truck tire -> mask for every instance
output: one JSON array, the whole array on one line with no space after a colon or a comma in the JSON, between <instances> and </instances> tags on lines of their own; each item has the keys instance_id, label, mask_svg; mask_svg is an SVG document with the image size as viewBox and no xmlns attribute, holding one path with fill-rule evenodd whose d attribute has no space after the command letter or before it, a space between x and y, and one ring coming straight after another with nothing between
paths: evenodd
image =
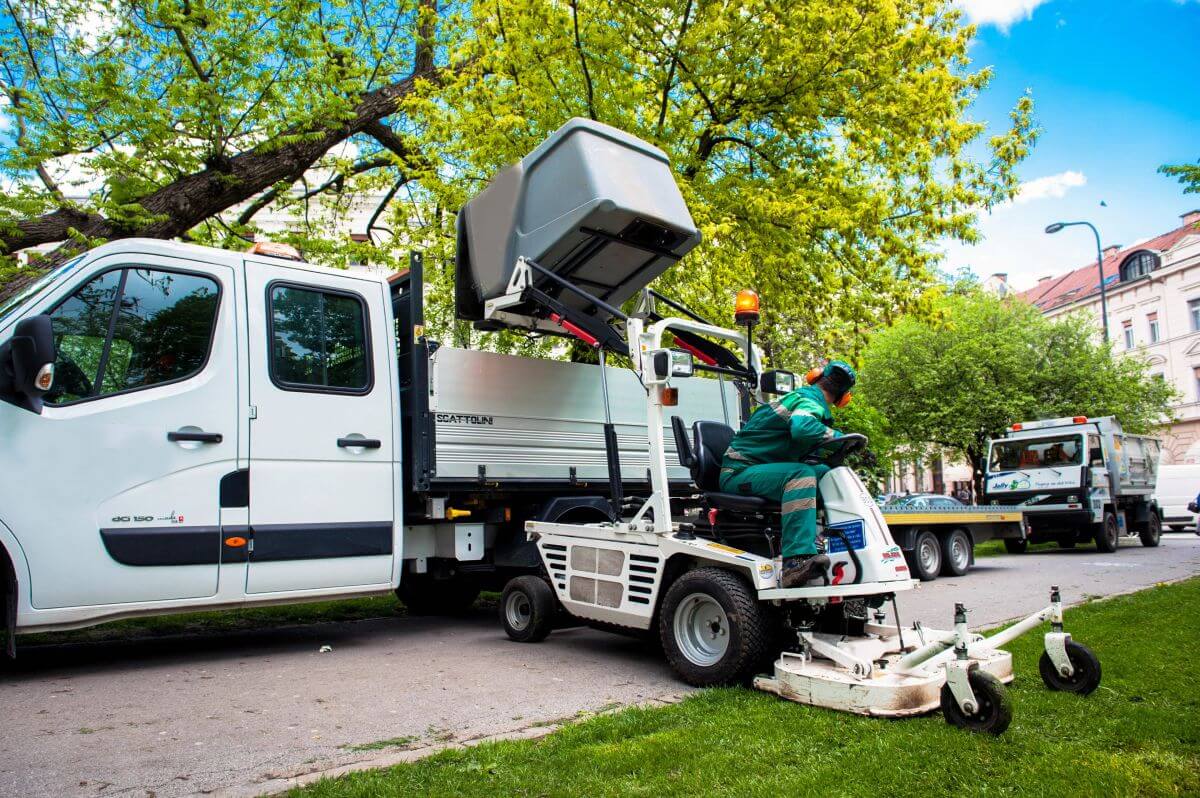
<instances>
[{"instance_id":1,"label":"truck tire","mask_svg":"<svg viewBox=\"0 0 1200 798\"><path fill-rule=\"evenodd\" d=\"M1146 547L1157 547L1160 542L1162 531L1161 519L1157 511L1152 509L1144 528L1140 531L1139 536L1142 544Z\"/></svg>"},{"instance_id":2,"label":"truck tire","mask_svg":"<svg viewBox=\"0 0 1200 798\"><path fill-rule=\"evenodd\" d=\"M912 573L922 581L932 581L936 579L942 567L943 558L941 545L933 532L926 530L917 534L911 552L906 552L907 557Z\"/></svg>"},{"instance_id":3,"label":"truck tire","mask_svg":"<svg viewBox=\"0 0 1200 798\"><path fill-rule=\"evenodd\" d=\"M735 573L717 567L703 567L684 573L670 585L663 600L659 615L659 633L664 653L673 670L688 684L701 687L747 683L767 656L772 637L769 621L747 581Z\"/></svg>"},{"instance_id":4,"label":"truck tire","mask_svg":"<svg viewBox=\"0 0 1200 798\"><path fill-rule=\"evenodd\" d=\"M532 575L523 575L510 580L503 590L498 609L500 620L508 637L514 641L531 643L543 641L553 629L555 620L556 602L552 588L542 578Z\"/></svg>"},{"instance_id":5,"label":"truck tire","mask_svg":"<svg viewBox=\"0 0 1200 798\"><path fill-rule=\"evenodd\" d=\"M1120 531L1116 515L1110 511L1106 511L1100 524L1096 527L1095 534L1096 547L1098 551L1108 553L1114 552L1118 549Z\"/></svg>"},{"instance_id":6,"label":"truck tire","mask_svg":"<svg viewBox=\"0 0 1200 798\"><path fill-rule=\"evenodd\" d=\"M1007 552L1011 554L1018 554L1026 552L1028 545L1028 538L1019 539L1007 538L1003 542Z\"/></svg>"},{"instance_id":7,"label":"truck tire","mask_svg":"<svg viewBox=\"0 0 1200 798\"><path fill-rule=\"evenodd\" d=\"M972 556L973 544L970 536L964 529L953 529L941 536L940 541L942 563L940 573L945 576L963 576L968 572Z\"/></svg>"},{"instance_id":8,"label":"truck tire","mask_svg":"<svg viewBox=\"0 0 1200 798\"><path fill-rule=\"evenodd\" d=\"M480 590L478 583L471 579L460 577L445 579L433 579L427 575L405 574L401 579L401 583L396 592L397 597L406 607L410 615L420 616L431 615L455 615L463 613L473 605L479 594Z\"/></svg>"}]
</instances>

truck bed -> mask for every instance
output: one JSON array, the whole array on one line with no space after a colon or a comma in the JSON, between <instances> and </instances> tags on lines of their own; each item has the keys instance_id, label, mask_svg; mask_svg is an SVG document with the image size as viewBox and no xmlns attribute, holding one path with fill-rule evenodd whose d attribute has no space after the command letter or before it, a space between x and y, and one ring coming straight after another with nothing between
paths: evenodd
<instances>
[{"instance_id":1,"label":"truck bed","mask_svg":"<svg viewBox=\"0 0 1200 798\"><path fill-rule=\"evenodd\" d=\"M608 478L603 434L604 410L599 367L595 365L521 357L442 346L429 357L429 414L432 421L433 461L429 474L430 484L491 482L544 484L548 482L605 484ZM635 483L646 482L648 463L645 392L634 373L627 369L607 367L611 411L617 434L623 480ZM696 419L723 420L736 426L738 396L732 383L695 377L679 381L679 405L673 413L682 417L689 429ZM687 482L688 471L679 465L669 425L664 428L670 479Z\"/></svg>"}]
</instances>

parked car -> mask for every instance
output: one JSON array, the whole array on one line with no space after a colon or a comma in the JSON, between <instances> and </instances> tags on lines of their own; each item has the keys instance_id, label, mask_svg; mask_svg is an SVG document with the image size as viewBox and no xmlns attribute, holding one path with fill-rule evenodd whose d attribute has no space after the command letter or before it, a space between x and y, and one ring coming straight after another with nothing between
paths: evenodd
<instances>
[{"instance_id":1,"label":"parked car","mask_svg":"<svg viewBox=\"0 0 1200 798\"><path fill-rule=\"evenodd\" d=\"M913 508L957 508L965 506L962 502L950 496L940 494L922 493L894 497L888 504L892 506L897 506Z\"/></svg>"}]
</instances>

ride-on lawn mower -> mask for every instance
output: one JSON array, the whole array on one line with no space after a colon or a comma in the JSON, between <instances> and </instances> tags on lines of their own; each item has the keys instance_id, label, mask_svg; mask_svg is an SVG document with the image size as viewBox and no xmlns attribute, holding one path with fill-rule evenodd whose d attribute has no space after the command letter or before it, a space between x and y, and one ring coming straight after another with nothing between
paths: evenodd
<instances>
[{"instance_id":1,"label":"ride-on lawn mower","mask_svg":"<svg viewBox=\"0 0 1200 798\"><path fill-rule=\"evenodd\" d=\"M540 557L540 566L508 582L498 608L508 636L524 643L545 639L563 612L590 625L658 635L669 664L684 681L697 686L748 683L789 700L867 715L899 717L941 709L947 721L963 728L1000 734L1012 719L1004 683L1012 680L1011 656L999 646L1049 621L1040 673L1049 688L1087 695L1101 680L1097 657L1063 631L1062 603L1055 587L1047 607L988 639L968 632L964 607L956 608L953 632L901 626L895 596L916 586L876 504L846 461L867 446L861 434L834 438L811 456L831 468L819 483L819 537L832 564L826 574L803 587L780 588L780 504L756 496L724 493L718 487L721 459L735 432L729 422L697 421L689 432L677 417L669 421L675 455L692 476L691 490L673 496L668 476L668 422L665 409L676 405L681 383L703 370L733 384L738 417L747 417L752 405L796 387L791 372L762 371L760 353L751 340L759 303L751 291L738 295L735 317L744 330L725 329L644 287L699 239L661 151L609 127L575 119L466 206L458 219L477 273L485 252L506 253L477 310L484 327L506 326L576 337L598 350L612 520L592 523L525 522L525 531ZM608 409L606 353L626 356L646 391L649 496L625 499L621 474L621 446ZM562 191L579 184L596 195L571 196L562 215L529 220L550 200L535 191L540 184ZM640 294L636 308L629 316L615 305ZM660 303L681 316L660 316Z\"/></svg>"}]
</instances>

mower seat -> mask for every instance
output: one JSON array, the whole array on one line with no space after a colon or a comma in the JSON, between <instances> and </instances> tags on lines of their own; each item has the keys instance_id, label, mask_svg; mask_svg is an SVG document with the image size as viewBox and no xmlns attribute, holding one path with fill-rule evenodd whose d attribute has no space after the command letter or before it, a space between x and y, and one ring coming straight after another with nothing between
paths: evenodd
<instances>
[{"instance_id":1,"label":"mower seat","mask_svg":"<svg viewBox=\"0 0 1200 798\"><path fill-rule=\"evenodd\" d=\"M688 468L694 483L704 494L706 504L711 508L722 509L744 513L779 511L779 503L753 495L720 492L720 470L723 457L734 436L733 428L720 422L701 420L693 423L693 442L688 440L681 417L672 416L672 427L680 464Z\"/></svg>"}]
</instances>

